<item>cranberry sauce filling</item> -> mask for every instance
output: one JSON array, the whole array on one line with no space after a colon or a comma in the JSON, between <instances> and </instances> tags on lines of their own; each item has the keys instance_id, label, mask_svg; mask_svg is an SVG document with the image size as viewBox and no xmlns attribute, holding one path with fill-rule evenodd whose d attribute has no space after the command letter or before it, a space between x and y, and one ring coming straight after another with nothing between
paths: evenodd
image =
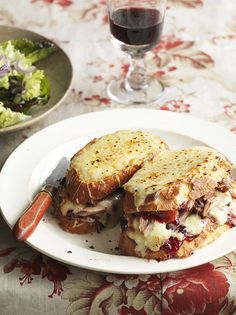
<instances>
[{"instance_id":1,"label":"cranberry sauce filling","mask_svg":"<svg viewBox=\"0 0 236 315\"><path fill-rule=\"evenodd\" d=\"M161 247L160 249L165 251L170 254L173 254L177 252L182 244L185 240L190 242L191 241L197 236L188 233L185 226L181 225L176 229L176 232L182 233L184 236L185 237L181 240L180 240L176 237L171 236Z\"/></svg>"},{"instance_id":2,"label":"cranberry sauce filling","mask_svg":"<svg viewBox=\"0 0 236 315\"><path fill-rule=\"evenodd\" d=\"M177 252L181 245L182 245L183 241L178 239L179 238L174 237L170 237L161 247L160 249L165 251L171 254L172 253L173 253Z\"/></svg>"},{"instance_id":3,"label":"cranberry sauce filling","mask_svg":"<svg viewBox=\"0 0 236 315\"><path fill-rule=\"evenodd\" d=\"M188 241L189 242L193 240L196 236L192 234L189 233L184 225L180 224L179 220L180 219L175 216L177 215L172 213L178 211L164 211L169 213L165 216L168 218L168 223L166 224L166 228L171 230L174 232L180 233L184 236L182 240L180 240L176 237L172 236L167 240L165 242L161 247L160 249L166 251L169 255L173 254L178 251L178 250L184 241ZM132 221L136 218L141 218L150 222L154 220L155 221L159 221L157 222L163 223L162 217L160 221L160 216L156 215L157 213L158 212L153 213L149 212L150 213L139 213L130 215L128 220L124 217L123 216L120 222L120 223L122 231L129 229L129 230L133 230ZM175 219L174 220L169 222L170 217L171 218Z\"/></svg>"},{"instance_id":4,"label":"cranberry sauce filling","mask_svg":"<svg viewBox=\"0 0 236 315\"><path fill-rule=\"evenodd\" d=\"M169 255L173 254L178 251L183 242L186 241L190 242L198 235L194 235L188 232L186 227L184 225L184 217L186 217L190 211L196 213L196 212L200 214L203 210L205 205L205 201L199 198L195 203L191 209L190 203L184 203L176 210L163 211L149 212L143 212L131 214L127 218L123 217L120 222L121 228L123 231L128 229L131 230L133 229L133 220L137 218L141 219L146 220L151 223L151 221L157 221L161 223L166 223L166 228L175 232L180 233L184 236L180 241L176 236L172 236L164 242L160 249L166 251Z\"/></svg>"},{"instance_id":5,"label":"cranberry sauce filling","mask_svg":"<svg viewBox=\"0 0 236 315\"><path fill-rule=\"evenodd\" d=\"M169 253L170 254L177 252L180 247L185 240L189 242L191 242L196 236L192 234L189 233L184 225L178 225L174 226L173 222L171 225L171 229L172 229L176 232L183 234L183 236L184 236L182 240L180 240L176 237L171 236L161 247L160 249L165 251ZM168 229L168 226L167 227Z\"/></svg>"}]
</instances>

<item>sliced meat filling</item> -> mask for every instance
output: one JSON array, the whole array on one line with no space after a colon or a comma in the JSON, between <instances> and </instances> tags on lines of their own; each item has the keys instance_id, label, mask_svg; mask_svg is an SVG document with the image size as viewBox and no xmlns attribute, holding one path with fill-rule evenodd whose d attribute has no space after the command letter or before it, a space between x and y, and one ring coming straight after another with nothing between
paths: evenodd
<instances>
[{"instance_id":1,"label":"sliced meat filling","mask_svg":"<svg viewBox=\"0 0 236 315\"><path fill-rule=\"evenodd\" d=\"M231 228L236 225L236 200L232 190L236 182L227 187L220 184L212 193L202 197L188 204L182 205L178 210L170 211L163 211L144 213L136 213L128 216L122 220L121 228L127 231L128 236L136 242L136 251L140 253L143 257L147 249L153 251L164 250L170 253L175 252L180 248L184 240L191 241L201 233L207 224L211 224L216 226L220 225L229 224Z\"/></svg>"},{"instance_id":2,"label":"sliced meat filling","mask_svg":"<svg viewBox=\"0 0 236 315\"><path fill-rule=\"evenodd\" d=\"M64 190L60 193L60 205L59 207L62 215L67 217L67 218L72 220L79 219L80 222L86 222L91 223L95 222L99 223L98 226L105 226L112 227L116 225L119 221L121 217L122 213L123 190L119 189L107 197L107 198L100 201L94 202L94 204L78 204L71 201L66 194Z\"/></svg>"}]
</instances>

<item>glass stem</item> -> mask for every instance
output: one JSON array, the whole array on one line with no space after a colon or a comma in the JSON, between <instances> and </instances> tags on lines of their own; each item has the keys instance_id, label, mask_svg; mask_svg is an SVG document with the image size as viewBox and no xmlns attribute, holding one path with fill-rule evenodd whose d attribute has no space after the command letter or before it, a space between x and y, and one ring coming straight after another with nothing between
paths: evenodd
<instances>
[{"instance_id":1,"label":"glass stem","mask_svg":"<svg viewBox=\"0 0 236 315\"><path fill-rule=\"evenodd\" d=\"M141 90L147 88L148 84L146 73L146 65L144 59L144 54L140 54L142 55L129 55L129 69L125 79L125 88L132 91L135 90Z\"/></svg>"}]
</instances>

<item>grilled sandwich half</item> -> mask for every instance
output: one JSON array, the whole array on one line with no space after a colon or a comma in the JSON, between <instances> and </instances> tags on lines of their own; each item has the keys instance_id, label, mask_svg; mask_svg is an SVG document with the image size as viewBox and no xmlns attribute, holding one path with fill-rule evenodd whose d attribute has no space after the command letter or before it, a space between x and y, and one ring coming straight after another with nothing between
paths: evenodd
<instances>
[{"instance_id":1,"label":"grilled sandwich half","mask_svg":"<svg viewBox=\"0 0 236 315\"><path fill-rule=\"evenodd\" d=\"M65 178L57 193L55 205L60 225L63 229L69 232L78 234L89 233L93 231L99 231L105 226L110 225L114 225L120 217L122 212L123 189L121 188L123 184L127 182L146 160L150 160L159 152L168 148L165 142L159 137L149 133L140 131L136 131L122 130L93 140L73 156Z\"/></svg>"},{"instance_id":2,"label":"grilled sandwich half","mask_svg":"<svg viewBox=\"0 0 236 315\"><path fill-rule=\"evenodd\" d=\"M208 147L199 146L180 150L168 150L161 152L150 161L145 162L142 168L123 186L125 190L124 203L124 216L121 222L121 228L120 247L125 254L134 256L143 257L150 259L165 260L169 258L183 258L192 254L196 248L207 245L236 224L236 184L230 176L232 165L222 154Z\"/></svg>"}]
</instances>

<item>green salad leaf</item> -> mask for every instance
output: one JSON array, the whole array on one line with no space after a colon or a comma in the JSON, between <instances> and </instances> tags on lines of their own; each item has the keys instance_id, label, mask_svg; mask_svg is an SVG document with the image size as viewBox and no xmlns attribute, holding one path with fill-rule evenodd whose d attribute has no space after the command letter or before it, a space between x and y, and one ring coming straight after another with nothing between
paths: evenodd
<instances>
[{"instance_id":1,"label":"green salad leaf","mask_svg":"<svg viewBox=\"0 0 236 315\"><path fill-rule=\"evenodd\" d=\"M38 42L34 42L30 40L26 39L17 39L11 41L12 45L18 50L25 55L26 59L32 64L36 62L45 58L51 54L56 50L55 45L50 42L46 41Z\"/></svg>"},{"instance_id":2,"label":"green salad leaf","mask_svg":"<svg viewBox=\"0 0 236 315\"><path fill-rule=\"evenodd\" d=\"M0 54L1 56L5 56L10 64L12 64L17 61L19 61L22 65L27 66L31 66L31 62L28 60L27 60L25 55L15 48L11 41L10 40L0 44ZM1 62L3 62L2 59Z\"/></svg>"},{"instance_id":3,"label":"green salad leaf","mask_svg":"<svg viewBox=\"0 0 236 315\"><path fill-rule=\"evenodd\" d=\"M26 101L31 99L36 98L41 96L41 83L44 78L45 78L44 73L42 70L36 70L35 72L24 75L23 82L25 89L22 94L22 99L26 100Z\"/></svg>"},{"instance_id":4,"label":"green salad leaf","mask_svg":"<svg viewBox=\"0 0 236 315\"><path fill-rule=\"evenodd\" d=\"M6 91L9 87L9 77L10 76L6 75L0 78L0 88L6 89Z\"/></svg>"},{"instance_id":5,"label":"green salad leaf","mask_svg":"<svg viewBox=\"0 0 236 315\"><path fill-rule=\"evenodd\" d=\"M31 117L29 116L19 112L15 112L13 111L9 108L5 108L2 102L0 102L0 128L9 127L7 126L13 125L19 122L27 119Z\"/></svg>"},{"instance_id":6,"label":"green salad leaf","mask_svg":"<svg viewBox=\"0 0 236 315\"><path fill-rule=\"evenodd\" d=\"M27 55L36 50L38 45L39 44L28 39L22 38L21 39L17 39L13 40L10 41L14 48L18 50L25 55Z\"/></svg>"}]
</instances>

